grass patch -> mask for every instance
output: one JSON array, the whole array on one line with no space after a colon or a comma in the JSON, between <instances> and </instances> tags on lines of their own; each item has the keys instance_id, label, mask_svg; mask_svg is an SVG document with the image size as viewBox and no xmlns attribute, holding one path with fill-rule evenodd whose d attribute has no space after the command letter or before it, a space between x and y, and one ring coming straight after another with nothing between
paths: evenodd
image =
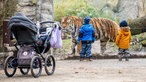
<instances>
[{"instance_id":1,"label":"grass patch","mask_svg":"<svg viewBox=\"0 0 146 82\"><path fill-rule=\"evenodd\" d=\"M63 42L62 50L64 53L65 54L71 51L71 43L72 45L71 39L64 39Z\"/></svg>"}]
</instances>

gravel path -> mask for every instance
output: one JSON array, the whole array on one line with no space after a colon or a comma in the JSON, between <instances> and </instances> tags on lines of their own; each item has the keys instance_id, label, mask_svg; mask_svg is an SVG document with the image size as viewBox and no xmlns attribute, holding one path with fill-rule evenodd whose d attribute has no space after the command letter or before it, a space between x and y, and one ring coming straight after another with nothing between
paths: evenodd
<instances>
[{"instance_id":1,"label":"gravel path","mask_svg":"<svg viewBox=\"0 0 146 82\"><path fill-rule=\"evenodd\" d=\"M17 70L17 72L14 76L10 78L6 77L3 71L4 70L0 70L0 82L146 82L146 59L130 59L130 61L126 61L124 60L120 62L119 63L118 59L96 59L90 62L85 61L81 62L78 60L68 60L56 61L56 69L54 74L50 76L47 76L43 69L42 75L38 78L34 78L32 77L30 71L28 75L24 76L20 74L19 70Z\"/></svg>"}]
</instances>

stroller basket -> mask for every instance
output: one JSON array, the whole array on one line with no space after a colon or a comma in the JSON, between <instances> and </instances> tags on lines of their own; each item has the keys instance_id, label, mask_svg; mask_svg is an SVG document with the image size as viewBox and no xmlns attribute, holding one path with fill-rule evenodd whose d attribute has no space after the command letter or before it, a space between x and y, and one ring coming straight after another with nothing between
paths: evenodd
<instances>
[{"instance_id":1,"label":"stroller basket","mask_svg":"<svg viewBox=\"0 0 146 82\"><path fill-rule=\"evenodd\" d=\"M35 52L33 47L29 46L24 46L20 48L17 54L18 61L18 65L21 66L29 66L31 62L32 56L33 58L36 54L36 52Z\"/></svg>"}]
</instances>

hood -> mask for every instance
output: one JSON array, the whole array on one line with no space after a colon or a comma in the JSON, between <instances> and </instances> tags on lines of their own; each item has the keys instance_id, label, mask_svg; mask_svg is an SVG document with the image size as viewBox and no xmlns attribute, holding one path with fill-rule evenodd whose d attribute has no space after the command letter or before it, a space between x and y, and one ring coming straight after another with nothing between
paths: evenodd
<instances>
[{"instance_id":1,"label":"hood","mask_svg":"<svg viewBox=\"0 0 146 82\"><path fill-rule=\"evenodd\" d=\"M90 22L90 17L88 16L87 15L84 19L84 24L89 24Z\"/></svg>"},{"instance_id":2,"label":"hood","mask_svg":"<svg viewBox=\"0 0 146 82\"><path fill-rule=\"evenodd\" d=\"M89 30L92 28L89 28L93 25L89 24L85 26L82 28L85 32L91 31Z\"/></svg>"},{"instance_id":3,"label":"hood","mask_svg":"<svg viewBox=\"0 0 146 82\"><path fill-rule=\"evenodd\" d=\"M130 33L130 28L129 27L125 27L121 29L121 33L125 35L126 36L128 36Z\"/></svg>"}]
</instances>

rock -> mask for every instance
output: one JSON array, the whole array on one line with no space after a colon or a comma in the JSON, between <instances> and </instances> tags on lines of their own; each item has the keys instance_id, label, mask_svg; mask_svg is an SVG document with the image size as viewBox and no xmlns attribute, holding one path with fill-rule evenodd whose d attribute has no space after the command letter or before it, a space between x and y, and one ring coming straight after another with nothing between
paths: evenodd
<instances>
[{"instance_id":1,"label":"rock","mask_svg":"<svg viewBox=\"0 0 146 82\"><path fill-rule=\"evenodd\" d=\"M138 5L138 0L133 0L135 1L131 0L119 0L117 6L118 11L117 11L116 15L121 18L120 19L120 20L125 19L134 19L138 17L139 15L138 7L139 3ZM131 12L132 12L132 13L131 14Z\"/></svg>"},{"instance_id":2,"label":"rock","mask_svg":"<svg viewBox=\"0 0 146 82\"><path fill-rule=\"evenodd\" d=\"M41 0L42 2L41 7L42 5L41 10L41 16L39 13L39 3L38 5L37 1L31 0L19 0L19 4L17 6L17 12L21 12L25 14L30 20L35 21L44 21L53 20L53 0Z\"/></svg>"},{"instance_id":3,"label":"rock","mask_svg":"<svg viewBox=\"0 0 146 82\"><path fill-rule=\"evenodd\" d=\"M145 15L145 10L146 12L145 7L146 3L145 0L118 0L118 3L116 7L117 7L117 12L114 14L118 15L116 16L120 18L120 20L127 19L125 20L130 19L135 19L141 17Z\"/></svg>"},{"instance_id":4,"label":"rock","mask_svg":"<svg viewBox=\"0 0 146 82\"><path fill-rule=\"evenodd\" d=\"M98 10L100 10L100 8L103 12L107 12L107 13L112 15L113 16L114 16L120 20L127 19L125 20L131 19L131 20L144 16L146 11L145 4L146 6L146 1L144 0L111 0L113 1L107 0L92 0L93 3Z\"/></svg>"},{"instance_id":5,"label":"rock","mask_svg":"<svg viewBox=\"0 0 146 82\"><path fill-rule=\"evenodd\" d=\"M19 0L19 2L17 6L17 12L21 12L25 14L30 20L35 21L36 21L36 14L37 10L36 12L37 8L37 5L35 5L30 1L32 0Z\"/></svg>"},{"instance_id":6,"label":"rock","mask_svg":"<svg viewBox=\"0 0 146 82\"><path fill-rule=\"evenodd\" d=\"M146 32L146 21L145 23L146 19L146 16L142 16L144 17L137 18L133 20L129 23L129 25L131 29L132 35L140 34L141 33Z\"/></svg>"}]
</instances>

